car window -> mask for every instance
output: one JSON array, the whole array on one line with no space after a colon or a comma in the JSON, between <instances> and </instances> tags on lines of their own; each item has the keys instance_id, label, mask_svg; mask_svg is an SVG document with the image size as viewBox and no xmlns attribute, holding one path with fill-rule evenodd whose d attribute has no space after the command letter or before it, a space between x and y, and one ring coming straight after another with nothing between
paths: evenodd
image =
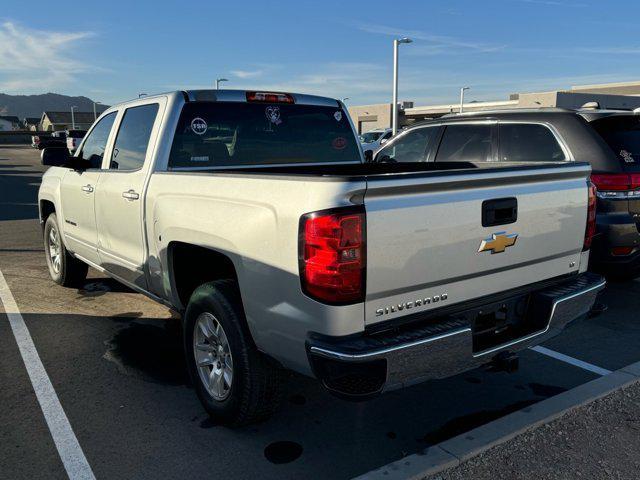
<instances>
[{"instance_id":1,"label":"car window","mask_svg":"<svg viewBox=\"0 0 640 480\"><path fill-rule=\"evenodd\" d=\"M101 119L95 126L85 141L79 156L90 164L90 168L101 168L102 161L108 138L116 117L116 112L112 112Z\"/></svg>"},{"instance_id":2,"label":"car window","mask_svg":"<svg viewBox=\"0 0 640 480\"><path fill-rule=\"evenodd\" d=\"M437 161L443 162L447 161L452 162L460 161L471 162L482 162L491 161L492 153L491 132L492 126L484 124L477 125L471 124L463 125L447 125L435 159Z\"/></svg>"},{"instance_id":3,"label":"car window","mask_svg":"<svg viewBox=\"0 0 640 480\"><path fill-rule=\"evenodd\" d=\"M151 133L157 115L159 104L150 104L143 106L128 108L125 113L119 128L115 143L109 169L114 170L126 171L136 170L142 167L144 163Z\"/></svg>"},{"instance_id":4,"label":"car window","mask_svg":"<svg viewBox=\"0 0 640 480\"><path fill-rule=\"evenodd\" d=\"M353 132L347 112L337 107L280 103L244 102L191 102L184 105L177 127L169 159L169 168L209 168L285 164L342 163L360 161L360 146Z\"/></svg>"},{"instance_id":5,"label":"car window","mask_svg":"<svg viewBox=\"0 0 640 480\"><path fill-rule=\"evenodd\" d=\"M426 161L426 153L428 145L433 142L438 131L438 127L424 127L410 130L405 134L399 137L391 144L380 150L376 156L376 160L384 162L407 163L421 162Z\"/></svg>"},{"instance_id":6,"label":"car window","mask_svg":"<svg viewBox=\"0 0 640 480\"><path fill-rule=\"evenodd\" d=\"M594 121L591 124L613 151L616 155L625 170L640 171L640 118L635 115L621 115L608 117Z\"/></svg>"},{"instance_id":7,"label":"car window","mask_svg":"<svg viewBox=\"0 0 640 480\"><path fill-rule=\"evenodd\" d=\"M567 160L565 154L553 133L546 126L537 124L499 124L499 157L500 161L516 162L559 161Z\"/></svg>"},{"instance_id":8,"label":"car window","mask_svg":"<svg viewBox=\"0 0 640 480\"><path fill-rule=\"evenodd\" d=\"M376 132L368 132L361 135L360 134L360 139L362 143L371 143L376 141L382 134L382 132L378 131L374 131Z\"/></svg>"}]
</instances>

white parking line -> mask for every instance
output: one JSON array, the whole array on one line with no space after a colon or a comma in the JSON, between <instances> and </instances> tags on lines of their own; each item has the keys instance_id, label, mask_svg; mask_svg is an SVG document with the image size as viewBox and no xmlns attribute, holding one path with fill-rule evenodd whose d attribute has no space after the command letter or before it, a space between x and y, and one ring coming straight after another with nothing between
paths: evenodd
<instances>
[{"instance_id":1,"label":"white parking line","mask_svg":"<svg viewBox=\"0 0 640 480\"><path fill-rule=\"evenodd\" d=\"M27 327L3 275L0 270L0 300L3 305L25 366L54 442L68 476L72 480L95 480L95 477L69 422L39 356Z\"/></svg>"},{"instance_id":2,"label":"white parking line","mask_svg":"<svg viewBox=\"0 0 640 480\"><path fill-rule=\"evenodd\" d=\"M590 371L599 375L604 376L612 373L611 371L583 361L549 349L541 346L536 346L531 348L533 350L541 354L545 355L586 370Z\"/></svg>"}]
</instances>

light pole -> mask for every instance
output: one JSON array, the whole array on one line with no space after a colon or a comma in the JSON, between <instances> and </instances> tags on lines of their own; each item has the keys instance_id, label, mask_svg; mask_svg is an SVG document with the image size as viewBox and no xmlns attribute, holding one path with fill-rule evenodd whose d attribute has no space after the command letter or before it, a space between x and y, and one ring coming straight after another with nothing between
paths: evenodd
<instances>
[{"instance_id":1,"label":"light pole","mask_svg":"<svg viewBox=\"0 0 640 480\"><path fill-rule=\"evenodd\" d=\"M350 99L350 97L345 97L341 99L342 103L346 103L346 101Z\"/></svg>"},{"instance_id":2,"label":"light pole","mask_svg":"<svg viewBox=\"0 0 640 480\"><path fill-rule=\"evenodd\" d=\"M460 113L463 113L464 103L464 99L465 91L470 89L471 88L467 86L465 87L461 87L460 92Z\"/></svg>"},{"instance_id":3,"label":"light pole","mask_svg":"<svg viewBox=\"0 0 640 480\"><path fill-rule=\"evenodd\" d=\"M101 102L93 102L93 107L94 119L94 123L97 119L97 115L96 106L97 104L101 104Z\"/></svg>"},{"instance_id":4,"label":"light pole","mask_svg":"<svg viewBox=\"0 0 640 480\"><path fill-rule=\"evenodd\" d=\"M221 82L228 82L229 80L225 78L217 78L216 81L216 90L218 90Z\"/></svg>"},{"instance_id":5,"label":"light pole","mask_svg":"<svg viewBox=\"0 0 640 480\"><path fill-rule=\"evenodd\" d=\"M147 96L147 93L139 93L138 98L140 98L144 96Z\"/></svg>"},{"instance_id":6,"label":"light pole","mask_svg":"<svg viewBox=\"0 0 640 480\"><path fill-rule=\"evenodd\" d=\"M399 44L405 44L412 43L412 39L404 37L404 38L393 40L393 84L392 107L392 135L396 135L397 131L398 115L398 48Z\"/></svg>"},{"instance_id":7,"label":"light pole","mask_svg":"<svg viewBox=\"0 0 640 480\"><path fill-rule=\"evenodd\" d=\"M72 128L73 130L77 129L75 127L75 122L74 109L79 108L76 106L71 106L71 112Z\"/></svg>"}]
</instances>

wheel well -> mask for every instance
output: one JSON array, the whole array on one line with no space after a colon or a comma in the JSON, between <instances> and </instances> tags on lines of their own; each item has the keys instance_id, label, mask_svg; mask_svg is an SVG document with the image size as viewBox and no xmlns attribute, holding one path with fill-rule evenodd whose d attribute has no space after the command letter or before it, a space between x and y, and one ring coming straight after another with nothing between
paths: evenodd
<instances>
[{"instance_id":1,"label":"wheel well","mask_svg":"<svg viewBox=\"0 0 640 480\"><path fill-rule=\"evenodd\" d=\"M214 250L203 247L180 242L172 242L169 246L169 254L173 283L179 300L183 307L187 305L192 292L199 286L207 282L225 279L230 279L237 282L237 275L233 263L228 256Z\"/></svg>"},{"instance_id":2,"label":"wheel well","mask_svg":"<svg viewBox=\"0 0 640 480\"><path fill-rule=\"evenodd\" d=\"M44 223L50 214L55 213L55 207L53 203L53 202L46 200L42 200L40 203L40 208L41 222L43 226L45 224Z\"/></svg>"}]
</instances>

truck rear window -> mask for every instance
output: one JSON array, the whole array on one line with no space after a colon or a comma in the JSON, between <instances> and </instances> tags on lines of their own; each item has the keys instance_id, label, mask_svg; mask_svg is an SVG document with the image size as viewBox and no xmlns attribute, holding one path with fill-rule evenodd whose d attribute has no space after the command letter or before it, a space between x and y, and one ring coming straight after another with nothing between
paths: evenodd
<instances>
[{"instance_id":1,"label":"truck rear window","mask_svg":"<svg viewBox=\"0 0 640 480\"><path fill-rule=\"evenodd\" d=\"M620 116L612 116L593 121L591 125L601 136L617 156L623 166L630 167L625 170L640 170L640 117L629 115L624 115Z\"/></svg>"},{"instance_id":2,"label":"truck rear window","mask_svg":"<svg viewBox=\"0 0 640 480\"><path fill-rule=\"evenodd\" d=\"M339 163L360 161L360 152L346 112L337 107L284 104L227 102L194 102L185 104L181 113L170 154L169 168L205 168L291 164Z\"/></svg>"}]
</instances>

